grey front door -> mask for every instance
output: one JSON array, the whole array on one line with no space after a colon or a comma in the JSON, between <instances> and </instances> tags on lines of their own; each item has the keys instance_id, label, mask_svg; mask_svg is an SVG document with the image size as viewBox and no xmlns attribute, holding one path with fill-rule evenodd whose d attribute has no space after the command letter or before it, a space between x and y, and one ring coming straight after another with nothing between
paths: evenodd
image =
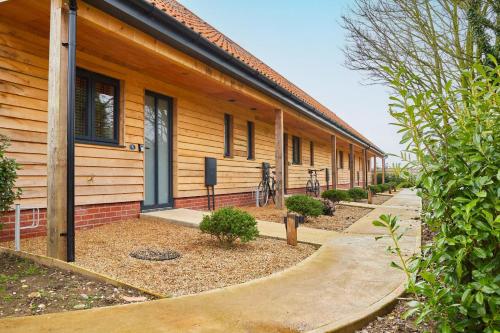
<instances>
[{"instance_id":1,"label":"grey front door","mask_svg":"<svg viewBox=\"0 0 500 333\"><path fill-rule=\"evenodd\" d=\"M146 92L145 99L144 124L144 173L145 191L144 200L142 206L143 209L150 209L166 207L172 207L173 203L172 184L172 99L152 92Z\"/></svg>"}]
</instances>

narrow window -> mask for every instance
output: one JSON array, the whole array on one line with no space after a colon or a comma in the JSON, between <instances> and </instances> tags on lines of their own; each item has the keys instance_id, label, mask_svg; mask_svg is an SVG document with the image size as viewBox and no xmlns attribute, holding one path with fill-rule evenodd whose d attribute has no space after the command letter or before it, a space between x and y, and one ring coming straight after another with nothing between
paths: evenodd
<instances>
[{"instance_id":1,"label":"narrow window","mask_svg":"<svg viewBox=\"0 0 500 333\"><path fill-rule=\"evenodd\" d=\"M293 164L301 164L301 140L300 138L296 136L292 136L292 154L293 152L292 160Z\"/></svg>"},{"instance_id":2,"label":"narrow window","mask_svg":"<svg viewBox=\"0 0 500 333\"><path fill-rule=\"evenodd\" d=\"M338 169L343 169L344 162L343 161L343 151L338 151Z\"/></svg>"},{"instance_id":3,"label":"narrow window","mask_svg":"<svg viewBox=\"0 0 500 333\"><path fill-rule=\"evenodd\" d=\"M255 157L255 127L253 122L249 121L247 123L247 159L252 161Z\"/></svg>"},{"instance_id":4,"label":"narrow window","mask_svg":"<svg viewBox=\"0 0 500 333\"><path fill-rule=\"evenodd\" d=\"M312 140L310 143L310 166L314 166L314 143Z\"/></svg>"},{"instance_id":5,"label":"narrow window","mask_svg":"<svg viewBox=\"0 0 500 333\"><path fill-rule=\"evenodd\" d=\"M232 116L228 114L224 114L224 156L227 157L231 157L233 152L232 146L233 130L233 120Z\"/></svg>"},{"instance_id":6,"label":"narrow window","mask_svg":"<svg viewBox=\"0 0 500 333\"><path fill-rule=\"evenodd\" d=\"M78 141L87 142L118 144L119 98L119 81L105 76L80 69L78 69L76 78L75 111L75 136Z\"/></svg>"}]
</instances>

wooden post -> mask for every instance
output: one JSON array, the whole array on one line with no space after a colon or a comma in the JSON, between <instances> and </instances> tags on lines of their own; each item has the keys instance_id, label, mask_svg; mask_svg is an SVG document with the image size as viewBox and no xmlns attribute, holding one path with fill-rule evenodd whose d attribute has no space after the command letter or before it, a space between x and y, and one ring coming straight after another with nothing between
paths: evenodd
<instances>
[{"instance_id":1,"label":"wooden post","mask_svg":"<svg viewBox=\"0 0 500 333\"><path fill-rule=\"evenodd\" d=\"M332 153L331 151L332 156L331 157L332 171L331 176L332 174L332 185L333 189L337 189L338 180L337 151L337 144L336 135L332 135L331 137L331 141L332 149L331 147Z\"/></svg>"},{"instance_id":2,"label":"wooden post","mask_svg":"<svg viewBox=\"0 0 500 333\"><path fill-rule=\"evenodd\" d=\"M372 181L375 186L377 183L377 169L376 156L374 156L373 174L373 179Z\"/></svg>"},{"instance_id":3,"label":"wooden post","mask_svg":"<svg viewBox=\"0 0 500 333\"><path fill-rule=\"evenodd\" d=\"M349 167L350 177L350 188L353 188L354 186L354 182L355 176L354 178L355 164L354 154L353 143L349 144L349 163L350 169Z\"/></svg>"},{"instance_id":4,"label":"wooden post","mask_svg":"<svg viewBox=\"0 0 500 333\"><path fill-rule=\"evenodd\" d=\"M297 246L297 231L295 219L297 214L293 213L288 213L287 216L286 232L287 234L287 244L294 246Z\"/></svg>"},{"instance_id":5,"label":"wooden post","mask_svg":"<svg viewBox=\"0 0 500 333\"><path fill-rule=\"evenodd\" d=\"M49 71L48 76L48 135L47 140L48 144L47 169L47 256L67 261L67 242L66 238L67 230L67 110L68 56L67 49L63 44L68 42L68 9L63 7L64 0L51 0L50 15Z\"/></svg>"},{"instance_id":6,"label":"wooden post","mask_svg":"<svg viewBox=\"0 0 500 333\"><path fill-rule=\"evenodd\" d=\"M372 193L370 189L368 189L368 204L372 204Z\"/></svg>"},{"instance_id":7,"label":"wooden post","mask_svg":"<svg viewBox=\"0 0 500 333\"><path fill-rule=\"evenodd\" d=\"M367 152L366 148L362 150L362 168L363 180L364 184L363 188L366 189L368 188L368 175L367 168L368 170L367 159Z\"/></svg>"},{"instance_id":8,"label":"wooden post","mask_svg":"<svg viewBox=\"0 0 500 333\"><path fill-rule=\"evenodd\" d=\"M280 109L276 109L275 112L275 174L278 185L276 191L276 207L281 210L284 206L284 175L283 140L284 136L283 119L283 111Z\"/></svg>"},{"instance_id":9,"label":"wooden post","mask_svg":"<svg viewBox=\"0 0 500 333\"><path fill-rule=\"evenodd\" d=\"M386 183L385 182L385 157L382 157L382 184Z\"/></svg>"}]
</instances>

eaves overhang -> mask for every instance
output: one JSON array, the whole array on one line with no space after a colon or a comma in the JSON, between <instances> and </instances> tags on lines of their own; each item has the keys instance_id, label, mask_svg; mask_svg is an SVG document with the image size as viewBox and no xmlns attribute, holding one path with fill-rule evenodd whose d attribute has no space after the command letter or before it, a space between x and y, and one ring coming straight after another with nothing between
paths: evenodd
<instances>
[{"instance_id":1,"label":"eaves overhang","mask_svg":"<svg viewBox=\"0 0 500 333\"><path fill-rule=\"evenodd\" d=\"M318 122L331 128L356 142L365 148L370 149L384 156L384 152L342 126L273 81L201 36L161 10L144 0L83 0L87 3L171 46L237 79Z\"/></svg>"}]
</instances>

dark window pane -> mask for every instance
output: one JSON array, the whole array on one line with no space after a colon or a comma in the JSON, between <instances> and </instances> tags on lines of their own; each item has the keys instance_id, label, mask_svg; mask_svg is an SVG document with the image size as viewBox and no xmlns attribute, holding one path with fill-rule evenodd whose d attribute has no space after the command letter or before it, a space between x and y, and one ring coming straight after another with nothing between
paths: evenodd
<instances>
[{"instance_id":1,"label":"dark window pane","mask_svg":"<svg viewBox=\"0 0 500 333\"><path fill-rule=\"evenodd\" d=\"M254 143L255 140L254 123L249 121L248 123L247 121L247 158L250 159L254 159L254 152L255 148Z\"/></svg>"},{"instance_id":2,"label":"dark window pane","mask_svg":"<svg viewBox=\"0 0 500 333\"><path fill-rule=\"evenodd\" d=\"M94 99L95 107L95 120L94 118L95 135L97 139L114 140L114 114L115 106L114 108L115 100L115 86L96 81L95 84L95 95Z\"/></svg>"},{"instance_id":3,"label":"dark window pane","mask_svg":"<svg viewBox=\"0 0 500 333\"><path fill-rule=\"evenodd\" d=\"M232 119L231 115L227 114L224 114L224 156L227 157L233 156L232 155Z\"/></svg>"},{"instance_id":4,"label":"dark window pane","mask_svg":"<svg viewBox=\"0 0 500 333\"><path fill-rule=\"evenodd\" d=\"M300 138L295 136L293 136L292 139L292 160L294 164L300 164L301 162L301 155Z\"/></svg>"},{"instance_id":5,"label":"dark window pane","mask_svg":"<svg viewBox=\"0 0 500 333\"><path fill-rule=\"evenodd\" d=\"M77 75L75 85L76 94L75 97L75 136L88 136L88 130L87 126L88 118L87 108L88 94L88 80Z\"/></svg>"}]
</instances>

